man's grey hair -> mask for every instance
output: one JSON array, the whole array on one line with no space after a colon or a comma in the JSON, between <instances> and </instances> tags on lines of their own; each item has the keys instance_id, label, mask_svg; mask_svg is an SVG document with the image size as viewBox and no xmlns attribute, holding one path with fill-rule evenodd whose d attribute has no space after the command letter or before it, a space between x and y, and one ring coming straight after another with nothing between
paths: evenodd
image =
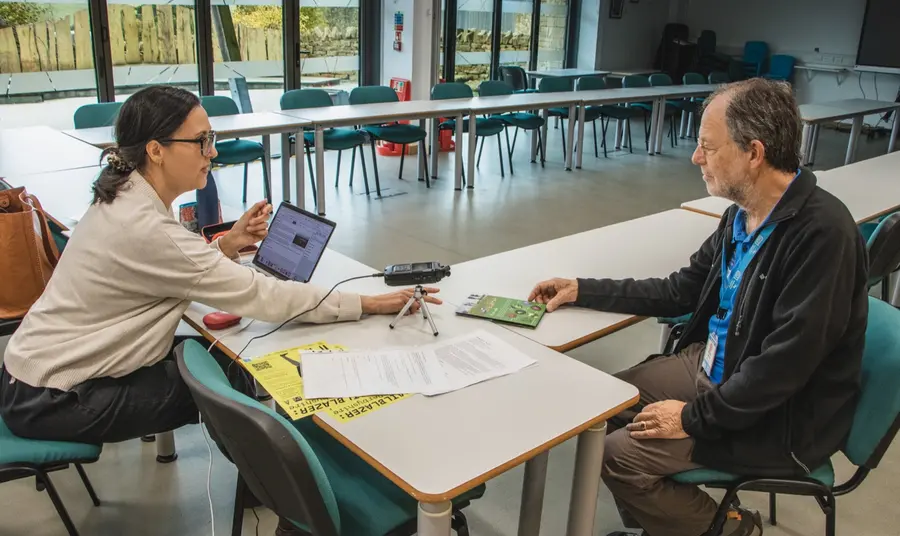
<instances>
[{"instance_id":1,"label":"man's grey hair","mask_svg":"<svg viewBox=\"0 0 900 536\"><path fill-rule=\"evenodd\" d=\"M706 99L703 105L703 110L717 97L722 96L729 99L725 112L727 128L732 139L743 151L748 150L751 142L757 139L764 147L766 161L775 169L786 172L795 172L800 166L801 124L799 110L790 85L785 82L773 81L761 78L754 78L721 86Z\"/></svg>"}]
</instances>

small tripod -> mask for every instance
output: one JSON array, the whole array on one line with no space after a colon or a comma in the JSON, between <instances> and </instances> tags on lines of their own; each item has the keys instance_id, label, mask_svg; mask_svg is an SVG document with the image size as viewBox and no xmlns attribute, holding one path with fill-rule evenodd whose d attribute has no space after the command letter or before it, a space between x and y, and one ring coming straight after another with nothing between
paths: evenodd
<instances>
[{"instance_id":1,"label":"small tripod","mask_svg":"<svg viewBox=\"0 0 900 536\"><path fill-rule=\"evenodd\" d=\"M424 298L428 294L421 285L417 285L414 290L414 294L413 294L394 320L390 323L390 328L394 329L397 322L405 316L413 304L413 303L418 302L422 311L423 316L428 320L434 336L439 334L433 319L428 308L427 303Z\"/></svg>"}]
</instances>

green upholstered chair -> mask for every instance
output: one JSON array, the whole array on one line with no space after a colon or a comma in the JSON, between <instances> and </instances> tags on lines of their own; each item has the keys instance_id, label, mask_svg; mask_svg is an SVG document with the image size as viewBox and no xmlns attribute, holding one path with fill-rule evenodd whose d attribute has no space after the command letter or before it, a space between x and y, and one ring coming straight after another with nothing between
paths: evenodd
<instances>
[{"instance_id":1,"label":"green upholstered chair","mask_svg":"<svg viewBox=\"0 0 900 536\"><path fill-rule=\"evenodd\" d=\"M260 502L280 516L291 520L302 530L322 536L395 536L415 534L418 502L308 419L291 422L268 407L234 390L214 358L197 341L189 340L176 348L176 358L180 373L196 401L204 423L238 469L239 478ZM460 510L485 492L485 486L480 486L454 500L454 526L459 534L468 534L467 525ZM236 503L235 529L240 530L243 508Z\"/></svg>"},{"instance_id":2,"label":"green upholstered chair","mask_svg":"<svg viewBox=\"0 0 900 536\"><path fill-rule=\"evenodd\" d=\"M825 536L835 536L836 497L852 492L859 487L869 473L876 468L900 427L900 310L880 300L870 297L868 321L862 365L861 394L846 445L843 450L850 462L857 466L856 473L845 482L835 486L835 477L831 461L813 470L808 476L793 478L761 478L750 475L738 475L700 468L671 476L677 482L703 485L727 490L707 535L719 534L728 510L740 491L756 491L770 494L770 523L776 524L776 494L813 496L826 516Z\"/></svg>"},{"instance_id":3,"label":"green upholstered chair","mask_svg":"<svg viewBox=\"0 0 900 536\"><path fill-rule=\"evenodd\" d=\"M504 65L500 67L500 72L501 80L506 82L512 86L515 93L526 93L537 92L537 90L529 87L526 71L521 66L515 65Z\"/></svg>"},{"instance_id":4,"label":"green upholstered chair","mask_svg":"<svg viewBox=\"0 0 900 536\"><path fill-rule=\"evenodd\" d=\"M216 142L217 156L211 162L220 165L231 165L244 164L243 193L243 202L247 203L247 191L248 169L249 163L258 160L263 160L265 156L263 145L255 141L237 139ZM201 103L209 117L235 115L240 113L236 103L228 96L202 96ZM265 196L271 203L271 184L265 164L262 168Z\"/></svg>"},{"instance_id":5,"label":"green upholstered chair","mask_svg":"<svg viewBox=\"0 0 900 536\"><path fill-rule=\"evenodd\" d=\"M900 268L900 212L896 212L885 217L875 224L862 224L861 231L866 239L869 259L869 288L881 283L881 298L886 302L890 302L891 275Z\"/></svg>"},{"instance_id":6,"label":"green upholstered chair","mask_svg":"<svg viewBox=\"0 0 900 536\"><path fill-rule=\"evenodd\" d=\"M0 418L0 483L31 477L36 479L38 490L47 492L69 535L78 536L78 532L49 476L50 472L66 469L70 463L74 465L95 506L99 506L100 502L81 464L98 461L101 451L101 446L79 443L36 440L21 438L13 434Z\"/></svg>"},{"instance_id":7,"label":"green upholstered chair","mask_svg":"<svg viewBox=\"0 0 900 536\"><path fill-rule=\"evenodd\" d=\"M591 121L594 135L595 157L599 157L595 119L601 119L601 143L605 158L608 154L606 140L606 136L610 120L624 121L628 122L629 146L630 150L630 126L631 118L641 116L643 112L613 103L608 105L588 105L585 111L585 119ZM580 91L611 89L608 84L609 78L597 76L580 77L577 82L576 89Z\"/></svg>"},{"instance_id":8,"label":"green upholstered chair","mask_svg":"<svg viewBox=\"0 0 900 536\"><path fill-rule=\"evenodd\" d=\"M97 103L84 105L78 108L74 113L73 120L75 129L82 129L100 127L113 126L117 118L119 111L123 104L119 102L112 102L108 103Z\"/></svg>"},{"instance_id":9,"label":"green upholstered chair","mask_svg":"<svg viewBox=\"0 0 900 536\"><path fill-rule=\"evenodd\" d=\"M574 79L570 77L544 77L540 79L538 86L538 92L543 93L565 92L574 90ZM557 118L556 127L560 130L564 156L566 152L565 125L565 120L568 119L569 111L568 107L556 107L547 109L547 117L553 117ZM563 128L559 128L559 122L563 122Z\"/></svg>"},{"instance_id":10,"label":"green upholstered chair","mask_svg":"<svg viewBox=\"0 0 900 536\"><path fill-rule=\"evenodd\" d=\"M519 129L533 132L538 138L538 146L540 150L542 167L544 163L544 153L543 140L541 136L541 128L545 123L544 119L537 114L528 112L508 112L510 113L492 114L489 118L498 119L508 126L515 128L513 140L510 145L507 128L506 133L510 172L513 173L512 155L515 149ZM510 95L516 92L508 82L501 80L483 81L479 86L478 91L479 95L484 97Z\"/></svg>"},{"instance_id":11,"label":"green upholstered chair","mask_svg":"<svg viewBox=\"0 0 900 536\"><path fill-rule=\"evenodd\" d=\"M476 139L481 138L481 144L476 165L480 164L485 138L489 136L497 136L498 144L498 152L501 176L505 176L502 154L502 141L500 134L504 132L506 123L497 118L476 117L475 132ZM431 100L439 100L463 98L473 98L473 91L467 84L456 82L440 83L432 87ZM439 124L439 130L445 130L455 133L456 129L456 120L447 120ZM469 131L469 121L464 118L463 129L464 134ZM509 140L507 135L507 148L510 152ZM460 143L461 139L455 142Z\"/></svg>"},{"instance_id":12,"label":"green upholstered chair","mask_svg":"<svg viewBox=\"0 0 900 536\"><path fill-rule=\"evenodd\" d=\"M426 186L430 188L430 180L427 161L427 148L424 141L427 135L425 130L417 125L396 123L365 125L360 128L370 139L377 194L381 196L375 144L377 140L402 145L400 168L398 178L402 179L403 168L407 144L420 143L419 150L423 151L423 172ZM391 102L398 102L399 98L394 90L387 86L360 86L353 89L349 96L349 104L354 105L373 104Z\"/></svg>"},{"instance_id":13,"label":"green upholstered chair","mask_svg":"<svg viewBox=\"0 0 900 536\"><path fill-rule=\"evenodd\" d=\"M669 134L671 141L673 147L677 145L677 138L675 130L675 115L677 111L683 111L684 107L683 104L684 99L678 99L676 100L667 100L666 103L665 117L669 119ZM647 78L652 87L665 86L670 86L674 84L672 79L667 73L654 73Z\"/></svg>"},{"instance_id":14,"label":"green upholstered chair","mask_svg":"<svg viewBox=\"0 0 900 536\"><path fill-rule=\"evenodd\" d=\"M714 71L709 74L708 79L708 83L713 84L725 84L731 81L730 77L728 73L724 71Z\"/></svg>"},{"instance_id":15,"label":"green upholstered chair","mask_svg":"<svg viewBox=\"0 0 900 536\"><path fill-rule=\"evenodd\" d=\"M645 102L635 102L627 104L629 107L641 110L644 118L645 146L649 149L650 120L653 104L650 100ZM622 78L623 88L643 88L650 87L649 77L645 75L629 75Z\"/></svg>"},{"instance_id":16,"label":"green upholstered chair","mask_svg":"<svg viewBox=\"0 0 900 536\"><path fill-rule=\"evenodd\" d=\"M350 186L352 186L355 165L356 149L364 145L366 141L365 135L358 130L346 128L331 128L323 131L324 150L334 150L338 152L335 186L338 186L342 152L348 149L352 149L351 160ZM285 92L280 99L280 106L282 110L328 107L333 105L331 97L324 89L298 89ZM315 169L312 163L311 150L315 145L315 137L314 132L308 131L303 134L305 151L310 173L310 178L312 185L313 197L316 198L316 192ZM370 194L365 165L364 151L360 149L366 194ZM295 136L290 136L292 144L296 143Z\"/></svg>"}]
</instances>

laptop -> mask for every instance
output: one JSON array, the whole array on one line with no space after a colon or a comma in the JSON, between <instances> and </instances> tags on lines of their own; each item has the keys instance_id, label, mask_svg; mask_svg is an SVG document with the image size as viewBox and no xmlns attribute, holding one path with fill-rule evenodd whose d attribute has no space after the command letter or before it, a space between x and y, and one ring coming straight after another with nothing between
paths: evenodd
<instances>
[{"instance_id":1,"label":"laptop","mask_svg":"<svg viewBox=\"0 0 900 536\"><path fill-rule=\"evenodd\" d=\"M309 282L317 266L336 227L336 223L309 212L286 202L282 202L271 221L266 238L261 243L252 261L252 266L264 273L282 280L291 280L303 283Z\"/></svg>"}]
</instances>

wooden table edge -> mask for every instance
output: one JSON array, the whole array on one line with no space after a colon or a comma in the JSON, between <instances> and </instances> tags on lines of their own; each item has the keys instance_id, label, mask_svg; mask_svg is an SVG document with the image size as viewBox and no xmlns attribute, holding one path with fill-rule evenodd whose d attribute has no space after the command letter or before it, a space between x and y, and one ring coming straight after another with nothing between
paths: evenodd
<instances>
[{"instance_id":1,"label":"wooden table edge","mask_svg":"<svg viewBox=\"0 0 900 536\"><path fill-rule=\"evenodd\" d=\"M646 319L648 317L636 316L630 317L605 328L557 346L547 345L547 348L562 353L567 352L586 344L636 324Z\"/></svg>"},{"instance_id":2,"label":"wooden table edge","mask_svg":"<svg viewBox=\"0 0 900 536\"><path fill-rule=\"evenodd\" d=\"M715 214L711 212L704 211L704 210L693 207L683 206L683 205L678 208L690 212L719 219L723 216L720 214Z\"/></svg>"}]
</instances>

